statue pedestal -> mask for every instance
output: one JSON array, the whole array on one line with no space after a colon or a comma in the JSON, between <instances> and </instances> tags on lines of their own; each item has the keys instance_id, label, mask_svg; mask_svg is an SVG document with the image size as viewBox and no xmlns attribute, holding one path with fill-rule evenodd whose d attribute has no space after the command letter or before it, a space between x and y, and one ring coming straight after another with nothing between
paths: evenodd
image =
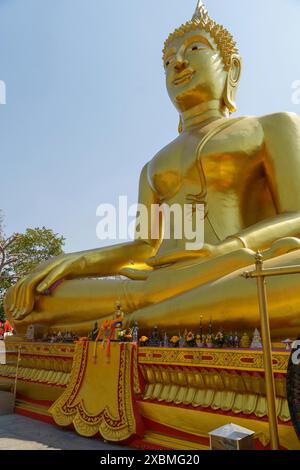
<instances>
[{"instance_id":1,"label":"statue pedestal","mask_svg":"<svg viewBox=\"0 0 300 470\"><path fill-rule=\"evenodd\" d=\"M100 435L103 439L115 442L127 442L130 446L145 449L167 449L190 450L209 449L209 432L229 423L238 425L255 431L255 444L258 449L269 448L269 430L265 392L262 351L230 349L187 349L137 348L132 344L111 343L109 364L105 352L98 343L95 356L95 343L60 344L17 342L10 341L7 345L7 365L0 365L0 383L11 380L15 375L18 346L22 345L18 378L16 412L31 417L64 426L73 426L79 434L86 436ZM292 425L286 398L286 376L290 352L273 351L273 359L275 376L280 440L282 448L299 451L300 445Z\"/></svg>"}]
</instances>

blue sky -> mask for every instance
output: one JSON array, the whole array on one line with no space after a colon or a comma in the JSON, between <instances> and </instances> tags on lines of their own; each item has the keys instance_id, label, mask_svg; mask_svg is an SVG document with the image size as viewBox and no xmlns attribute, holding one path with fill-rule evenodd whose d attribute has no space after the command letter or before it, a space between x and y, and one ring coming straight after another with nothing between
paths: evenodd
<instances>
[{"instance_id":1,"label":"blue sky","mask_svg":"<svg viewBox=\"0 0 300 470\"><path fill-rule=\"evenodd\" d=\"M66 251L75 251L102 246L96 236L96 208L101 203L116 203L119 195L128 195L130 203L136 201L140 169L154 154L176 136L178 119L165 91L161 54L163 43L169 32L190 18L195 8L196 0L19 0L0 0L0 79L7 83L7 105L0 105L0 149L1 155L0 206L4 211L7 233L44 225L66 236ZM300 44L300 0L206 0L212 17L222 23L234 34L243 57L244 70L238 98L239 114L266 114L283 110L300 113L300 105L292 104L292 83L300 78L299 48Z\"/></svg>"}]
</instances>

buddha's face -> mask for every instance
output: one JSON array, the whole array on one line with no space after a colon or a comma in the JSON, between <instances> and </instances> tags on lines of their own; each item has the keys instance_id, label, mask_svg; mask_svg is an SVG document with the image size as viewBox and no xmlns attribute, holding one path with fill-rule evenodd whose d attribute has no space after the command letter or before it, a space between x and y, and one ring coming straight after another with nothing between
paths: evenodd
<instances>
[{"instance_id":1,"label":"buddha's face","mask_svg":"<svg viewBox=\"0 0 300 470\"><path fill-rule=\"evenodd\" d=\"M207 33L201 30L188 32L183 36L175 39L170 43L165 53L164 62L166 74L166 83L169 96L175 107L181 112L183 112L199 104L213 100L222 100L227 77L227 73L224 68L221 56L211 36Z\"/></svg>"}]
</instances>

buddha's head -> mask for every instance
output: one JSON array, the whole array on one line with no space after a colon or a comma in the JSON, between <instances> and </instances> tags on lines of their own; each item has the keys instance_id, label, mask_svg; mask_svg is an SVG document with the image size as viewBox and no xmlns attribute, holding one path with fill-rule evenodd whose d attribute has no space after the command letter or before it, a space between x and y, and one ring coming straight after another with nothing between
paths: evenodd
<instances>
[{"instance_id":1,"label":"buddha's head","mask_svg":"<svg viewBox=\"0 0 300 470\"><path fill-rule=\"evenodd\" d=\"M233 38L226 29L211 19L203 3L199 1L192 20L183 25L169 36L165 43L163 54L167 88L170 98L177 110L181 113L187 111L200 104L214 100L219 101L221 107L227 108L230 113L236 111L235 97L241 73L241 60Z\"/></svg>"}]
</instances>

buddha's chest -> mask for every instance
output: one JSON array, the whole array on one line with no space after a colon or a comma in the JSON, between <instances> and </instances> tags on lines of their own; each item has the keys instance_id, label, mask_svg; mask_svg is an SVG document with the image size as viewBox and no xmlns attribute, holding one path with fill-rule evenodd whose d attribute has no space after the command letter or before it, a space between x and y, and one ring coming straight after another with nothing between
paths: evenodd
<instances>
[{"instance_id":1,"label":"buddha's chest","mask_svg":"<svg viewBox=\"0 0 300 470\"><path fill-rule=\"evenodd\" d=\"M221 135L211 140L199 151L205 134L197 132L182 135L149 163L149 180L153 189L162 201L176 200L176 195L184 196L184 194L199 194L205 189L226 195L238 191L243 185L244 177L249 176L250 164L258 154L259 148L254 139L246 136L242 133L236 133Z\"/></svg>"}]
</instances>

